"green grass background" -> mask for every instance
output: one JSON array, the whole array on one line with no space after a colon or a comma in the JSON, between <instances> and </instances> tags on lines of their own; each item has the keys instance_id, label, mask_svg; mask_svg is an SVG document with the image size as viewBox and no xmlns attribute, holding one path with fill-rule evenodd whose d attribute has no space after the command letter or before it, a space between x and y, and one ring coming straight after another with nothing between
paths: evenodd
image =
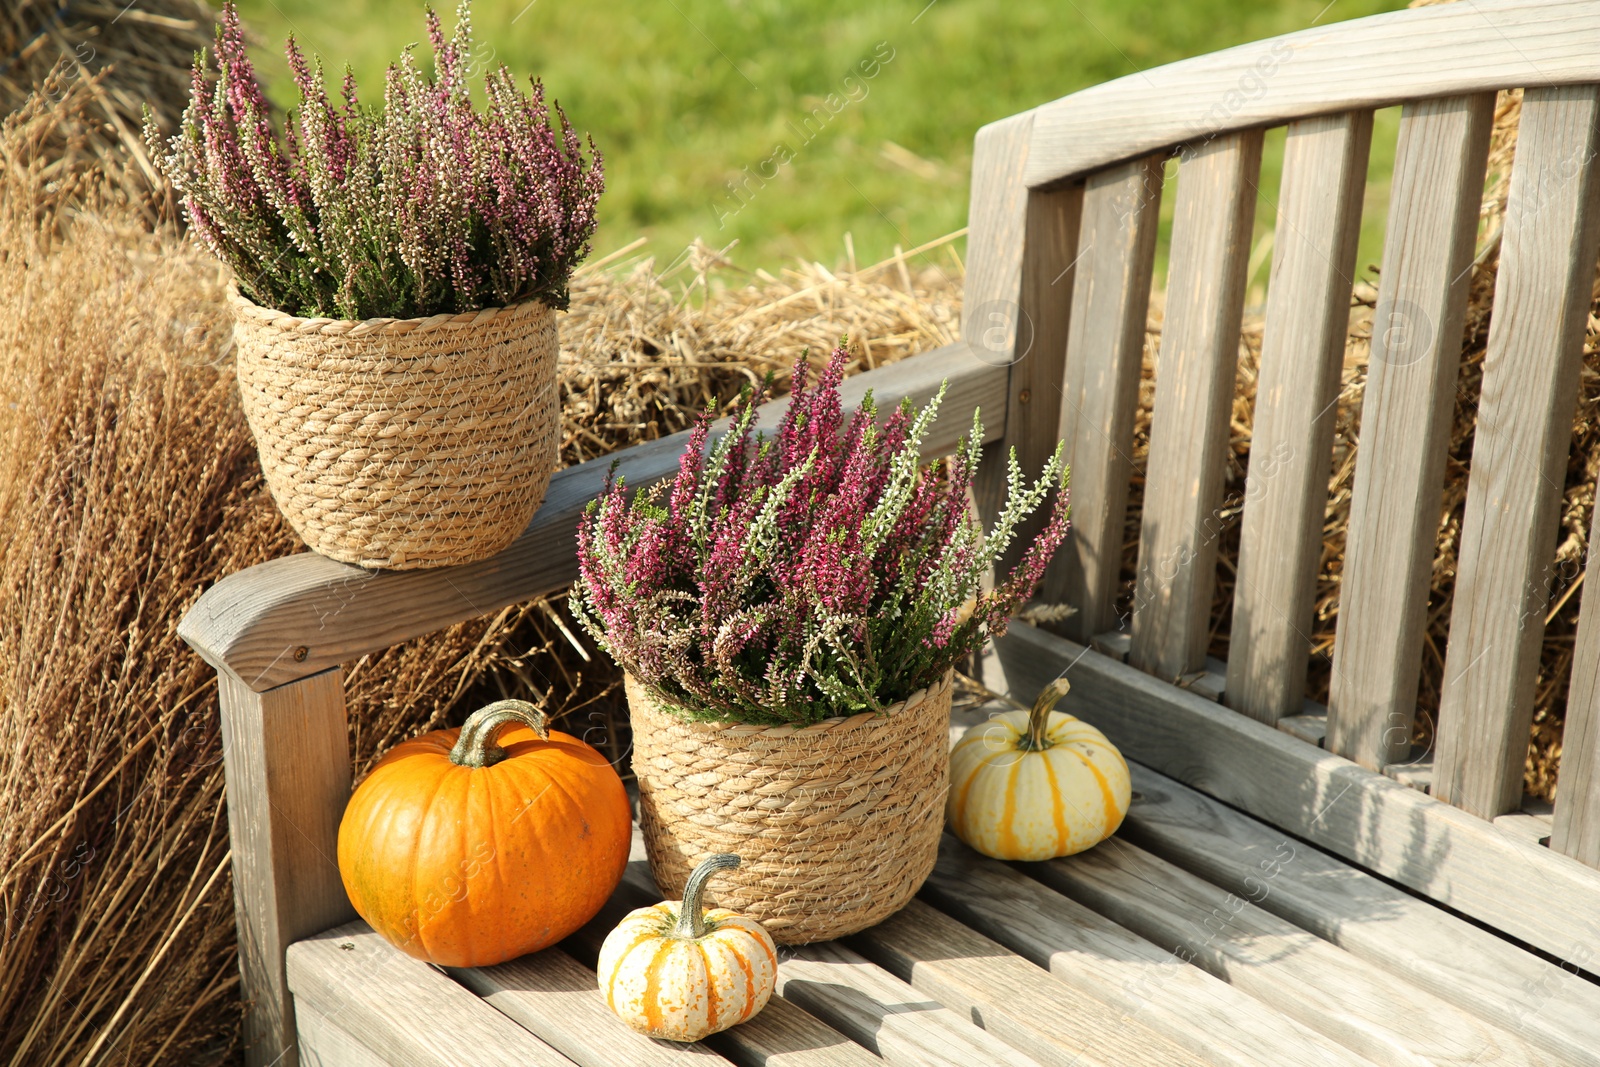
<instances>
[{"instance_id":1,"label":"green grass background","mask_svg":"<svg viewBox=\"0 0 1600 1067\"><path fill-rule=\"evenodd\" d=\"M594 251L602 255L642 236L661 265L673 260L695 236L718 248L738 242L730 257L741 267L775 270L799 257L833 266L844 261L847 232L862 266L945 234L965 224L972 136L980 125L1105 80L1258 38L1401 7L1396 0L1014 0L702 0L476 0L472 13L479 59L507 64L520 76L536 74L605 154L608 184ZM409 42L426 40L421 0L240 0L241 14L260 39L257 55L273 98L285 106L296 102L282 57L282 40L291 31L335 72L349 62L372 102L380 99L382 70ZM1384 111L1376 124L1361 264L1377 259L1398 116ZM1256 296L1264 284L1282 149L1282 131L1268 140L1257 226ZM781 142L795 153L764 186L750 183L743 207L726 187L756 170ZM806 145L795 128L832 93L852 100ZM869 81L856 69L861 59L892 54ZM441 6L448 33L455 10Z\"/></svg>"}]
</instances>

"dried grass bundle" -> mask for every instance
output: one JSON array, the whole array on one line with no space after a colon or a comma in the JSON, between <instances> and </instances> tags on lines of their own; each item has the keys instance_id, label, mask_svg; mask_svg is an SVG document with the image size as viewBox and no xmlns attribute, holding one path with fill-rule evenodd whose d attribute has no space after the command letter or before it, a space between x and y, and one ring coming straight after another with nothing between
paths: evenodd
<instances>
[{"instance_id":1,"label":"dried grass bundle","mask_svg":"<svg viewBox=\"0 0 1600 1067\"><path fill-rule=\"evenodd\" d=\"M812 368L819 370L842 335L855 357L847 372L870 369L952 341L958 330L962 266L950 251L951 270L928 265L913 275L906 263L917 254L939 254L966 231L960 231L877 264L857 270L831 271L820 263L800 264L775 276L762 269L741 278L723 253L697 242L662 269L649 257L626 258L643 244L642 240L578 270L572 282L572 308L562 327L561 373L564 460L571 463L688 428L706 404L725 409L745 384L755 385L770 371L783 393L796 355L809 350Z\"/></svg>"},{"instance_id":2,"label":"dried grass bundle","mask_svg":"<svg viewBox=\"0 0 1600 1067\"><path fill-rule=\"evenodd\" d=\"M69 120L48 128L47 150L58 173L65 174L91 167L140 204L147 222L154 220L156 199L166 199L141 140L141 108L148 103L162 131L174 133L190 92L189 70L194 52L211 44L215 15L204 0L141 0L136 4L98 0L13 0L0 6L0 115L19 111L36 91L57 102L65 98L74 84L81 82L86 104Z\"/></svg>"}]
</instances>

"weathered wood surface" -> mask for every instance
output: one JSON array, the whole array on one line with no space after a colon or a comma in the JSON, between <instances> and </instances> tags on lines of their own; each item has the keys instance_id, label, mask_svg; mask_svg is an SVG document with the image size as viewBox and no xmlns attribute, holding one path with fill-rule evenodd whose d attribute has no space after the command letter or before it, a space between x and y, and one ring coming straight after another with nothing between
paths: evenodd
<instances>
[{"instance_id":1,"label":"weathered wood surface","mask_svg":"<svg viewBox=\"0 0 1600 1067\"><path fill-rule=\"evenodd\" d=\"M451 976L490 1005L581 1067L715 1067L729 1062L704 1045L651 1040L629 1029L607 1006L599 990L595 972L556 947L493 967L450 970Z\"/></svg>"},{"instance_id":2,"label":"weathered wood surface","mask_svg":"<svg viewBox=\"0 0 1600 1067\"><path fill-rule=\"evenodd\" d=\"M296 1004L295 1018L299 1044L299 1062L302 1067L389 1067L386 1061L343 1029L320 1014L306 1002Z\"/></svg>"},{"instance_id":3,"label":"weathered wood surface","mask_svg":"<svg viewBox=\"0 0 1600 1067\"><path fill-rule=\"evenodd\" d=\"M540 510L514 544L491 559L458 567L430 570L378 572L340 563L309 553L278 559L228 576L207 591L180 624L179 634L218 670L236 675L248 689L260 691L323 671L417 636L559 589L576 577L575 532L581 509L600 491L613 459L629 485L643 487L674 472L688 434L678 434L557 472ZM993 414L985 427L992 440L1002 434L1007 369L977 360L965 344L955 344L846 379L841 390L846 407L854 406L869 388L883 411L909 396L920 404L932 398L947 379L950 389L924 447L929 456L947 454L969 429L974 407ZM762 407L761 425L772 428L787 402L786 397Z\"/></svg>"},{"instance_id":4,"label":"weathered wood surface","mask_svg":"<svg viewBox=\"0 0 1600 1067\"><path fill-rule=\"evenodd\" d=\"M1336 22L1143 71L1066 96L1033 110L1033 138L1024 180L1031 186L1044 185L1179 144L1207 139L1232 130L1278 124L1312 115L1377 108L1424 98L1454 96L1501 88L1600 82L1600 3L1584 0L1530 3L1525 0L1477 0L1469 4L1396 12L1348 22Z\"/></svg>"},{"instance_id":5,"label":"weathered wood surface","mask_svg":"<svg viewBox=\"0 0 1600 1067\"><path fill-rule=\"evenodd\" d=\"M1024 112L980 127L975 137L968 221L969 232L962 312L962 338L985 364L1002 367L1011 365L1020 326L1018 313L1029 199L1023 179L1033 127L1032 112Z\"/></svg>"},{"instance_id":6,"label":"weathered wood surface","mask_svg":"<svg viewBox=\"0 0 1600 1067\"><path fill-rule=\"evenodd\" d=\"M1104 631L1094 635L1089 644L1100 653L1119 662L1127 663L1131 649L1131 635L1123 631Z\"/></svg>"},{"instance_id":7,"label":"weathered wood surface","mask_svg":"<svg viewBox=\"0 0 1600 1067\"><path fill-rule=\"evenodd\" d=\"M1120 836L1395 975L1521 1037L1567 1065L1600 1065L1600 989L1577 975L1294 838L1138 764L1131 765L1136 799L1120 832ZM1568 962L1570 966L1594 967L1592 950ZM1532 824L1540 821L1533 815L1521 815Z\"/></svg>"},{"instance_id":8,"label":"weathered wood surface","mask_svg":"<svg viewBox=\"0 0 1600 1067\"><path fill-rule=\"evenodd\" d=\"M1381 769L1384 775L1409 788L1431 794L1434 776L1434 760L1432 750L1423 750L1418 746L1413 746L1410 756L1402 762L1387 764Z\"/></svg>"},{"instance_id":9,"label":"weathered wood surface","mask_svg":"<svg viewBox=\"0 0 1600 1067\"><path fill-rule=\"evenodd\" d=\"M1206 1062L1103 1000L1067 985L1027 960L916 899L896 916L847 940L850 945L897 976L1043 1064L1094 1067L1188 1067Z\"/></svg>"},{"instance_id":10,"label":"weathered wood surface","mask_svg":"<svg viewBox=\"0 0 1600 1067\"><path fill-rule=\"evenodd\" d=\"M1199 670L1179 676L1176 682L1178 687L1202 697L1209 701L1219 701L1223 699L1226 691L1227 664L1208 655L1204 660Z\"/></svg>"},{"instance_id":11,"label":"weathered wood surface","mask_svg":"<svg viewBox=\"0 0 1600 1067\"><path fill-rule=\"evenodd\" d=\"M989 311L978 307L968 319L980 333L965 335L977 359L992 360L1008 354L991 351L989 338L1005 332L999 325L985 326L978 320L1016 318L1016 336L1010 357L1004 437L987 449L972 490L983 522L992 524L1004 506L1008 479L1008 456L1014 452L1024 474L1035 478L1057 449L1064 361L1083 193L1080 185L1028 195L1019 293L1015 301L991 300ZM997 566L1003 572L1014 566L1049 514L1043 508L1017 525L1016 539Z\"/></svg>"},{"instance_id":12,"label":"weathered wood surface","mask_svg":"<svg viewBox=\"0 0 1600 1067\"><path fill-rule=\"evenodd\" d=\"M1115 606L1133 461L1134 426L1144 349L1165 161L1156 155L1089 176L1085 184L1074 275L1057 435L1065 444L1074 498L1091 504L1074 509L1073 530L1044 576L1038 596L1043 602L1071 604L1078 612L1063 623L1064 632L1081 639L1115 626Z\"/></svg>"},{"instance_id":13,"label":"weathered wood surface","mask_svg":"<svg viewBox=\"0 0 1600 1067\"><path fill-rule=\"evenodd\" d=\"M998 1067L1037 1067L1037 1062L841 944L826 942L785 951L779 970L779 992L788 1000L814 1014L892 1065L939 1067L972 1067L977 1064Z\"/></svg>"},{"instance_id":14,"label":"weathered wood surface","mask_svg":"<svg viewBox=\"0 0 1600 1067\"><path fill-rule=\"evenodd\" d=\"M1552 836L1552 821L1550 817L1531 814L1525 811L1518 811L1495 817L1492 821L1497 828L1539 845L1548 845Z\"/></svg>"},{"instance_id":15,"label":"weathered wood surface","mask_svg":"<svg viewBox=\"0 0 1600 1067\"><path fill-rule=\"evenodd\" d=\"M1135 804L1122 835L1086 854L1051 864L1015 867L984 859L948 838L922 897L902 914L843 943L788 948L781 953L779 994L759 1016L696 1047L652 1042L630 1032L605 1009L591 965L603 938L625 911L660 899L643 860L634 859L607 908L564 946L496 967L449 972L464 987L445 997L432 988L444 975L388 948L359 922L292 947L290 979L309 1020L301 1032L326 1063L364 1044L383 1062L436 1063L445 1050L420 1031L441 1026L434 1017L396 1035L392 1016L421 994L441 1000L447 1017L468 992L573 1063L660 1067L697 1061L798 1067L882 1063L903 1067L967 1067L972 1064L1252 1064L1592 1063L1600 1047L1600 989L1522 949L1137 764ZM1083 668L1107 665L1150 686L1184 692L1091 652L1072 667L1073 699L1098 695ZM1263 736L1332 759L1246 717L1202 701L1207 714L1243 727L1244 741ZM1070 642L1042 634L1026 658L1042 671ZM1193 724L1168 707L1165 732L1190 735ZM953 718L953 731L1002 706L998 701ZM364 991L353 1006L337 992L349 985ZM1011 680L1019 693L1033 684L1016 668Z\"/></svg>"},{"instance_id":16,"label":"weathered wood surface","mask_svg":"<svg viewBox=\"0 0 1600 1067\"><path fill-rule=\"evenodd\" d=\"M298 1001L308 1004L320 1016L361 1041L391 1067L571 1067L569 1060L438 970L398 952L363 922L355 921L293 944L287 954L288 979Z\"/></svg>"},{"instance_id":17,"label":"weathered wood surface","mask_svg":"<svg viewBox=\"0 0 1600 1067\"><path fill-rule=\"evenodd\" d=\"M1260 168L1262 133L1255 130L1221 137L1191 149L1180 162L1164 323L1157 368L1133 613L1131 663L1170 681L1203 665L1222 521L1218 514L1225 470L1244 288Z\"/></svg>"},{"instance_id":18,"label":"weathered wood surface","mask_svg":"<svg viewBox=\"0 0 1600 1067\"><path fill-rule=\"evenodd\" d=\"M256 693L225 673L220 679L220 714L242 989L246 1002L243 1041L249 1067L295 1067L296 1027L284 960L288 945L353 917L336 864L337 830L352 786L341 670L337 668L264 693Z\"/></svg>"},{"instance_id":19,"label":"weathered wood surface","mask_svg":"<svg viewBox=\"0 0 1600 1067\"><path fill-rule=\"evenodd\" d=\"M1515 160L1511 174L1459 550L1439 719L1434 796L1487 819L1516 810L1520 802L1560 513L1600 237L1600 85L1528 89L1523 98Z\"/></svg>"},{"instance_id":20,"label":"weathered wood surface","mask_svg":"<svg viewBox=\"0 0 1600 1067\"><path fill-rule=\"evenodd\" d=\"M1402 114L1370 354L1343 567L1326 747L1373 770L1404 759L1409 749L1416 704L1431 568L1435 553L1465 311L1494 106L1493 94L1408 103Z\"/></svg>"},{"instance_id":21,"label":"weathered wood surface","mask_svg":"<svg viewBox=\"0 0 1600 1067\"><path fill-rule=\"evenodd\" d=\"M1213 974L1271 1007L1378 1063L1422 1067L1430 1064L1554 1066L1557 1060L1536 1051L1514 1034L1483 1021L1248 902L1124 841L1113 848L1101 848L1031 867L1029 871L1054 888Z\"/></svg>"},{"instance_id":22,"label":"weathered wood surface","mask_svg":"<svg viewBox=\"0 0 1600 1067\"><path fill-rule=\"evenodd\" d=\"M1257 382L1254 421L1235 588L1225 700L1228 705L1267 724L1299 712L1305 695L1317 577L1321 562L1336 409L1350 318L1350 301L1372 129L1372 112L1362 111L1301 120L1288 127L1271 276Z\"/></svg>"},{"instance_id":23,"label":"weathered wood surface","mask_svg":"<svg viewBox=\"0 0 1600 1067\"><path fill-rule=\"evenodd\" d=\"M920 895L942 911L1042 967L1067 984L1128 1014L1211 1064L1319 1064L1357 1067L1367 1061L1160 947L1005 864L982 857L946 835L937 869ZM1114 850L1121 845L1114 839L1098 847Z\"/></svg>"},{"instance_id":24,"label":"weathered wood surface","mask_svg":"<svg viewBox=\"0 0 1600 1067\"><path fill-rule=\"evenodd\" d=\"M1549 844L1551 848L1591 866L1600 867L1600 592L1590 595L1585 588L1574 651L1564 727L1560 781ZM1593 569L1600 561L1600 509L1596 509L1590 533L1587 567Z\"/></svg>"},{"instance_id":25,"label":"weathered wood surface","mask_svg":"<svg viewBox=\"0 0 1600 1067\"><path fill-rule=\"evenodd\" d=\"M1307 743L1321 747L1324 743L1327 730L1327 716L1325 711L1309 712L1279 719L1275 725L1279 729Z\"/></svg>"},{"instance_id":26,"label":"weathered wood surface","mask_svg":"<svg viewBox=\"0 0 1600 1067\"><path fill-rule=\"evenodd\" d=\"M1493 825L1309 744L1064 639L1017 622L986 657L985 684L1025 702L1064 670L1074 688L1061 708L1096 725L1127 756L1565 960L1600 942L1600 871L1495 829ZM1528 886L1539 886L1539 907L1528 907Z\"/></svg>"}]
</instances>

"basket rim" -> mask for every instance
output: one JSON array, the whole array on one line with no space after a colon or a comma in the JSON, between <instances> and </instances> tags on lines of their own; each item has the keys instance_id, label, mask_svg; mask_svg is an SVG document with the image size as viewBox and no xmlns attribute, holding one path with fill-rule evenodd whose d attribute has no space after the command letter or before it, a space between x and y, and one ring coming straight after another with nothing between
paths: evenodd
<instances>
[{"instance_id":1,"label":"basket rim","mask_svg":"<svg viewBox=\"0 0 1600 1067\"><path fill-rule=\"evenodd\" d=\"M938 682L914 692L904 699L889 705L880 712L863 712L850 716L837 716L803 726L789 725L769 726L754 724L697 721L675 714L650 685L628 671L624 676L652 699L653 710L688 728L703 730L707 733L741 738L750 737L784 738L797 736L808 737L834 730L888 720L952 692L954 685L954 667L947 669Z\"/></svg>"},{"instance_id":2,"label":"basket rim","mask_svg":"<svg viewBox=\"0 0 1600 1067\"><path fill-rule=\"evenodd\" d=\"M230 281L227 288L228 300L236 318L289 333L363 337L373 335L423 333L441 329L463 329L481 326L502 318L519 318L533 315L554 314L555 309L541 300L532 299L509 305L487 307L459 313L445 313L413 318L379 317L357 320L322 317L308 318L258 304L240 292L236 282Z\"/></svg>"}]
</instances>

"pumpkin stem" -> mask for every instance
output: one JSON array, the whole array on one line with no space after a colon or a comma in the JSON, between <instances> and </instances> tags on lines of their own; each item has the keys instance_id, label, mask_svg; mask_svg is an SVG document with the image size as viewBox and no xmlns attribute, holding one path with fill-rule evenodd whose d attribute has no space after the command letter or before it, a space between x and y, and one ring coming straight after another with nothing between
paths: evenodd
<instances>
[{"instance_id":1,"label":"pumpkin stem","mask_svg":"<svg viewBox=\"0 0 1600 1067\"><path fill-rule=\"evenodd\" d=\"M673 933L675 937L692 940L701 938L707 933L701 902L706 883L713 875L722 870L738 867L741 861L736 854L723 853L709 856L694 869L687 882Z\"/></svg>"},{"instance_id":2,"label":"pumpkin stem","mask_svg":"<svg viewBox=\"0 0 1600 1067\"><path fill-rule=\"evenodd\" d=\"M1029 751L1041 751L1051 746L1046 734L1050 714L1059 700L1068 693L1070 686L1066 678L1062 677L1054 680L1039 693L1031 710L1028 723L1028 732L1024 747Z\"/></svg>"},{"instance_id":3,"label":"pumpkin stem","mask_svg":"<svg viewBox=\"0 0 1600 1067\"><path fill-rule=\"evenodd\" d=\"M491 766L505 759L509 753L494 740L501 728L512 723L518 723L529 727L542 739L549 739L546 715L534 705L526 701L509 699L492 703L471 714L467 719L455 744L449 754L450 761L457 765L480 769Z\"/></svg>"}]
</instances>

